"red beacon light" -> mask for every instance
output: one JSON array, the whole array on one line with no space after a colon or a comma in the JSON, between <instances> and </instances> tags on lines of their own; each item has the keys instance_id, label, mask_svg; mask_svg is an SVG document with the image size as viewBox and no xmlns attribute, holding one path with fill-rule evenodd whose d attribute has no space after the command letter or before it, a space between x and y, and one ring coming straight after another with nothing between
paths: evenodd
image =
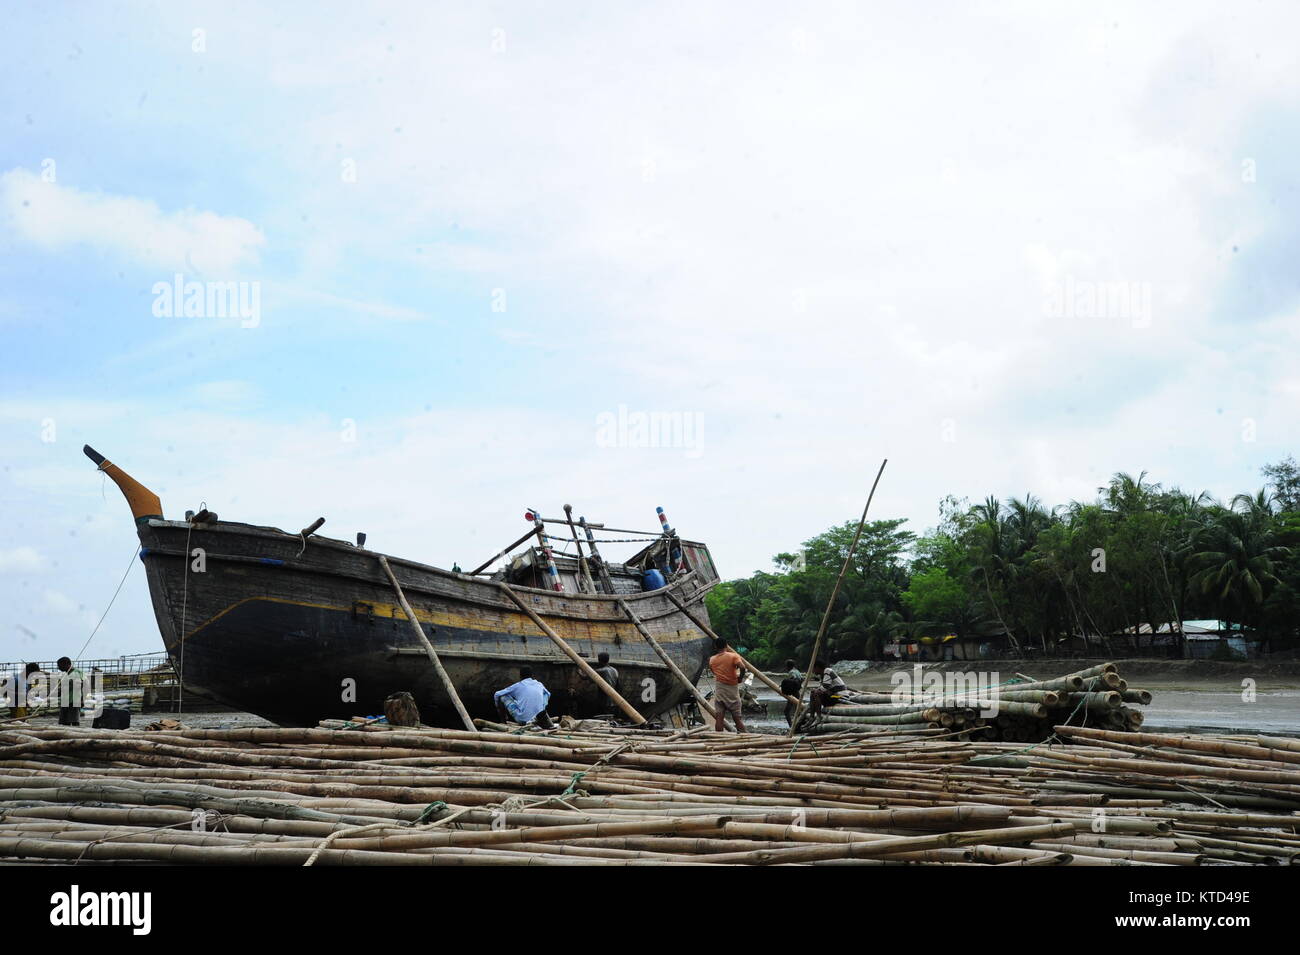
<instances>
[{"instance_id":1,"label":"red beacon light","mask_svg":"<svg viewBox=\"0 0 1300 955\"><path fill-rule=\"evenodd\" d=\"M535 522L536 518L535 514L531 511L526 511L524 516L526 521Z\"/></svg>"}]
</instances>

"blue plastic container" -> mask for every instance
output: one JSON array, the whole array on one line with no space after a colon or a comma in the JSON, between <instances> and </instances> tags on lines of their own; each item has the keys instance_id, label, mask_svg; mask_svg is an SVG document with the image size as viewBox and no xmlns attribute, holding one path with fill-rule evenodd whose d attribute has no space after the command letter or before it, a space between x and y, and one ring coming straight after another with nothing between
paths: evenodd
<instances>
[{"instance_id":1,"label":"blue plastic container","mask_svg":"<svg viewBox=\"0 0 1300 955\"><path fill-rule=\"evenodd\" d=\"M642 582L644 591L652 591L662 588L667 585L663 575L658 569L653 568L649 568L643 571L643 575Z\"/></svg>"}]
</instances>

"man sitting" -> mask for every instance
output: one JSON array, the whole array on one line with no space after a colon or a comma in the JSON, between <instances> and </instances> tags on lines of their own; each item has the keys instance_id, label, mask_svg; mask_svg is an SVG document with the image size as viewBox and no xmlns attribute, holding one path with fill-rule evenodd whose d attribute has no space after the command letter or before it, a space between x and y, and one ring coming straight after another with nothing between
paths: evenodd
<instances>
[{"instance_id":1,"label":"man sitting","mask_svg":"<svg viewBox=\"0 0 1300 955\"><path fill-rule=\"evenodd\" d=\"M831 706L838 702L838 694L847 689L847 685L843 679L839 677L829 665L819 664L814 671L821 678L818 686L813 687L810 693L810 711L815 714L825 707Z\"/></svg>"},{"instance_id":2,"label":"man sitting","mask_svg":"<svg viewBox=\"0 0 1300 955\"><path fill-rule=\"evenodd\" d=\"M550 694L544 685L533 678L531 667L525 666L520 668L520 680L514 684L495 693L494 700L498 713L503 720L524 724L535 721L542 729L552 729L553 725L546 711Z\"/></svg>"}]
</instances>

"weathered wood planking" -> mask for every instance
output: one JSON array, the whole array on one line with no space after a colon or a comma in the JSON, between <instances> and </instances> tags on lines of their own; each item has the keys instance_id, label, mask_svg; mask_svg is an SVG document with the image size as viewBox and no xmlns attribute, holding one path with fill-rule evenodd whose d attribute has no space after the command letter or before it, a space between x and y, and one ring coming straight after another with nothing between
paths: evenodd
<instances>
[{"instance_id":1,"label":"weathered wood planking","mask_svg":"<svg viewBox=\"0 0 1300 955\"><path fill-rule=\"evenodd\" d=\"M456 714L374 553L330 538L303 538L277 529L230 522L207 524L146 520L138 528L154 608L164 642L187 687L282 724L313 724L320 719L381 712L385 696L400 689L413 692L426 722L455 725ZM551 713L587 716L611 712L610 702L492 582L392 557L389 564L471 715L495 719L492 692L518 680L518 666L528 664L552 693ZM623 598L683 672L697 680L708 656L709 640L663 591L619 597L515 588L573 649L589 660L606 651L620 674L620 692L648 719L664 712L689 696L620 609L616 601ZM702 620L708 583L689 573L668 587ZM203 550L203 572L183 555Z\"/></svg>"}]
</instances>

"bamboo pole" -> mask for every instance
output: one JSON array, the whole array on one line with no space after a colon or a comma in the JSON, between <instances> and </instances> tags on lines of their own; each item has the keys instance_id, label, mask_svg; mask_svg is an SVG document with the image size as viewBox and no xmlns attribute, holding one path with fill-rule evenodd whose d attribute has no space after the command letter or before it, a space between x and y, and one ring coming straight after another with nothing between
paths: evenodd
<instances>
[{"instance_id":1,"label":"bamboo pole","mask_svg":"<svg viewBox=\"0 0 1300 955\"><path fill-rule=\"evenodd\" d=\"M571 660L616 703L623 712L636 724L642 724L646 722L645 718L633 707L559 636L554 630L521 599L506 582L497 582L500 588L544 633Z\"/></svg>"},{"instance_id":2,"label":"bamboo pole","mask_svg":"<svg viewBox=\"0 0 1300 955\"><path fill-rule=\"evenodd\" d=\"M593 560L596 564L603 591L608 594L617 593L614 585L606 563L599 553L596 540L590 527L584 517L580 516L579 525L583 530L588 542Z\"/></svg>"},{"instance_id":3,"label":"bamboo pole","mask_svg":"<svg viewBox=\"0 0 1300 955\"><path fill-rule=\"evenodd\" d=\"M674 593L666 588L663 592L705 635L714 640L723 639L706 623L701 619ZM791 696L782 693L780 686L770 679L763 671L752 664L741 654L737 653L744 668L755 675L762 682L780 695L784 699L793 704L797 704L798 700ZM728 644L729 649L736 653L734 648Z\"/></svg>"},{"instance_id":4,"label":"bamboo pole","mask_svg":"<svg viewBox=\"0 0 1300 955\"><path fill-rule=\"evenodd\" d=\"M884 458L874 481L854 536L832 590L826 609L823 614L814 643L812 653L800 692L800 699L796 706L787 735L794 736L802 714L803 699L807 694L823 639L836 598L859 541L876 488L888 461Z\"/></svg>"},{"instance_id":5,"label":"bamboo pole","mask_svg":"<svg viewBox=\"0 0 1300 955\"><path fill-rule=\"evenodd\" d=\"M159 733L39 726L0 730L0 863L90 860L189 864L298 865L314 857L319 864L459 865L582 864L1016 864L1109 865L1286 864L1300 860L1300 751L1287 740L1129 733L1075 727L1071 743L1035 747L849 726L815 741L772 736L673 732L588 725L559 731L483 732L436 728L355 727L182 729ZM1106 831L1092 832L1098 806L1105 806ZM1208 810L1180 808L1199 798ZM198 816L210 824L190 829Z\"/></svg>"},{"instance_id":6,"label":"bamboo pole","mask_svg":"<svg viewBox=\"0 0 1300 955\"><path fill-rule=\"evenodd\" d=\"M443 666L432 644L426 635L414 612L406 598L390 566L386 556L381 554L379 561L395 591L402 609L406 615L412 629L418 636L442 684L467 730L474 731L476 727L464 706L449 675Z\"/></svg>"},{"instance_id":7,"label":"bamboo pole","mask_svg":"<svg viewBox=\"0 0 1300 955\"><path fill-rule=\"evenodd\" d=\"M531 529L517 540L484 562L474 569L468 572L468 576L474 576L479 574L498 560L508 556L509 552L535 535L535 529Z\"/></svg>"},{"instance_id":8,"label":"bamboo pole","mask_svg":"<svg viewBox=\"0 0 1300 955\"><path fill-rule=\"evenodd\" d=\"M580 579L585 583L587 592L595 594L597 589L591 575L587 560L584 554L581 542L579 539L576 527L572 524L572 506L566 503L563 507L577 552L580 570Z\"/></svg>"},{"instance_id":9,"label":"bamboo pole","mask_svg":"<svg viewBox=\"0 0 1300 955\"><path fill-rule=\"evenodd\" d=\"M711 718L717 720L717 713L695 684L676 664L644 624L623 599L619 598L615 603L631 621L654 651L668 667L673 674Z\"/></svg>"}]
</instances>

